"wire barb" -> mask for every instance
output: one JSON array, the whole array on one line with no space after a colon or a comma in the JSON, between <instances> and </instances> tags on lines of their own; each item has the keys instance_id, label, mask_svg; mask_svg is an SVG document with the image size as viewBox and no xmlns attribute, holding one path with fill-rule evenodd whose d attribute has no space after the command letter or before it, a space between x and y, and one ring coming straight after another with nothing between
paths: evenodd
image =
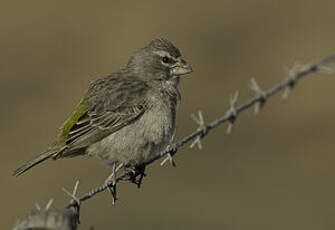
<instances>
[{"instance_id":1,"label":"wire barb","mask_svg":"<svg viewBox=\"0 0 335 230\"><path fill-rule=\"evenodd\" d=\"M161 162L160 166L164 166L166 162L170 162L170 164L174 167L176 167L176 164L173 158L173 153L174 155L177 150L174 146L170 145L168 145L167 148L168 153L165 155L167 155L165 159Z\"/></svg>"},{"instance_id":2,"label":"wire barb","mask_svg":"<svg viewBox=\"0 0 335 230\"><path fill-rule=\"evenodd\" d=\"M48 211L52 205L54 200L52 199L50 199L46 205L45 210Z\"/></svg>"},{"instance_id":3,"label":"wire barb","mask_svg":"<svg viewBox=\"0 0 335 230\"><path fill-rule=\"evenodd\" d=\"M267 99L265 92L261 89L259 85L253 77L250 82L249 88L256 93L256 96L260 98L259 102L255 104L255 108L254 112L256 116L257 115L263 107Z\"/></svg>"},{"instance_id":4,"label":"wire barb","mask_svg":"<svg viewBox=\"0 0 335 230\"><path fill-rule=\"evenodd\" d=\"M166 162L170 162L170 164L174 167L176 167L176 164L171 154L169 153L168 153L166 158L162 161L160 165L163 166L164 166Z\"/></svg>"},{"instance_id":5,"label":"wire barb","mask_svg":"<svg viewBox=\"0 0 335 230\"><path fill-rule=\"evenodd\" d=\"M287 79L283 82L287 82L283 93L282 96L283 99L287 99L291 92L295 86L297 82L298 78L298 74L302 72L306 71L307 68L311 66L309 65L304 66L299 63L297 63L290 69L286 68L286 71L288 75Z\"/></svg>"},{"instance_id":6,"label":"wire barb","mask_svg":"<svg viewBox=\"0 0 335 230\"><path fill-rule=\"evenodd\" d=\"M202 132L201 133L201 134L196 137L194 141L190 144L190 148L193 148L196 144L200 151L202 148L202 144L201 139L206 135L208 130L206 128L203 115L201 111L198 111L198 117L195 116L197 115L191 114L192 119L199 125L199 126L197 130Z\"/></svg>"},{"instance_id":7,"label":"wire barb","mask_svg":"<svg viewBox=\"0 0 335 230\"><path fill-rule=\"evenodd\" d=\"M67 190L68 189L62 188L62 189L66 194L72 198L70 201L70 204L74 204L71 206L74 207L76 211L77 221L79 223L80 223L79 216L80 218L80 213L81 199L77 197L77 193L79 185L79 180L77 180L73 189L73 191L72 193Z\"/></svg>"},{"instance_id":8,"label":"wire barb","mask_svg":"<svg viewBox=\"0 0 335 230\"><path fill-rule=\"evenodd\" d=\"M239 95L239 91L236 91L232 96L231 94L230 101L230 107L226 114L230 115L228 120L229 122L227 130L227 134L230 134L232 130L234 124L237 118L237 113L236 106L238 99Z\"/></svg>"},{"instance_id":9,"label":"wire barb","mask_svg":"<svg viewBox=\"0 0 335 230\"><path fill-rule=\"evenodd\" d=\"M118 164L114 163L113 166L113 171L111 175L105 180L105 185L106 185L108 190L112 195L112 203L114 206L117 199L116 186L116 179L117 172L125 165L122 163L117 166L116 165Z\"/></svg>"},{"instance_id":10,"label":"wire barb","mask_svg":"<svg viewBox=\"0 0 335 230\"><path fill-rule=\"evenodd\" d=\"M67 190L64 188L63 189L63 190L66 194L72 198L71 201L75 201L79 206L80 204L80 200Z\"/></svg>"}]
</instances>

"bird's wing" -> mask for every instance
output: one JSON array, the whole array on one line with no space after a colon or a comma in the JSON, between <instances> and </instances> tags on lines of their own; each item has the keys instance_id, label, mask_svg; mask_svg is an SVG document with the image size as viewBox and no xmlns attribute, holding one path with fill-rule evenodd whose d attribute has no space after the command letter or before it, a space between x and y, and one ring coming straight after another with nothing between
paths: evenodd
<instances>
[{"instance_id":1,"label":"bird's wing","mask_svg":"<svg viewBox=\"0 0 335 230\"><path fill-rule=\"evenodd\" d=\"M70 118L63 124L59 137L59 141L63 143L64 146L60 152L54 157L69 157L81 154L84 154L82 150L94 143L113 133L135 121L147 110L147 104L144 98L145 86L142 82L130 81L115 79L108 79L113 81L111 82L104 82L100 84L96 84L92 87L90 96L82 101L77 108L80 107L75 111L82 111L80 112L74 112ZM111 86L109 89L106 85Z\"/></svg>"}]
</instances>

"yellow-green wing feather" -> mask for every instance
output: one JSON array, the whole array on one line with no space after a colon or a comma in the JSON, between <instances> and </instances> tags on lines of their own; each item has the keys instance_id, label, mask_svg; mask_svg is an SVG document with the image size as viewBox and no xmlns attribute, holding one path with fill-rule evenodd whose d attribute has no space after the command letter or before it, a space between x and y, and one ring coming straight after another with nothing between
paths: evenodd
<instances>
[{"instance_id":1,"label":"yellow-green wing feather","mask_svg":"<svg viewBox=\"0 0 335 230\"><path fill-rule=\"evenodd\" d=\"M72 128L78 121L80 117L84 115L87 111L87 106L88 100L86 95L80 102L77 106L74 111L71 115L63 124L60 129L60 131L57 137L57 142L56 140L57 145L61 145L64 144L69 135L69 133Z\"/></svg>"}]
</instances>

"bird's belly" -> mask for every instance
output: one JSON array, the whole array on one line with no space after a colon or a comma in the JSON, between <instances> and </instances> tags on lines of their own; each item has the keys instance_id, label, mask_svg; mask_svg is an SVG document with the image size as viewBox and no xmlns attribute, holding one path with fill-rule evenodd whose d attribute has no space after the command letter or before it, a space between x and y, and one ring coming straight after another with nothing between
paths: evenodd
<instances>
[{"instance_id":1,"label":"bird's belly","mask_svg":"<svg viewBox=\"0 0 335 230\"><path fill-rule=\"evenodd\" d=\"M89 155L95 155L108 165L111 166L115 163L119 164L121 163L132 166L143 162L164 150L171 141L175 132L175 112L160 108L154 108L144 113L140 119L103 139L89 147L87 151Z\"/></svg>"}]
</instances>

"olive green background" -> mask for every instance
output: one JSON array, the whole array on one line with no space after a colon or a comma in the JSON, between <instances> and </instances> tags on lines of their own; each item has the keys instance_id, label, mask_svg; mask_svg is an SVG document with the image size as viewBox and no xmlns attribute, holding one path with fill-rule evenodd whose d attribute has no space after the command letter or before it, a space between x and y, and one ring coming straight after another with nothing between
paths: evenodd
<instances>
[{"instance_id":1,"label":"olive green background","mask_svg":"<svg viewBox=\"0 0 335 230\"><path fill-rule=\"evenodd\" d=\"M1 155L0 171L1 189L0 229L11 229L17 219L25 216L36 203L43 205L51 198L55 199L53 207L63 207L70 199L61 188L71 189L76 180L80 179L79 193L82 194L101 184L111 171L95 159L86 157L46 162L18 179L11 176L12 171L22 163L45 149L54 139L57 129L79 100L91 79L115 71L125 64L132 53L155 37L166 37L175 43L194 68L194 73L181 81L182 102L178 114L177 140L198 127L189 116L202 109L207 123L226 112L231 93L240 90L240 104L254 95L247 86L253 76L263 88L268 88L287 78L287 69L299 63L308 63L319 59L335 51L334 1L297 0L283 1L260 0L182 1L50 1L1 1L0 18L0 87L1 109L0 117ZM107 192L99 195L83 204L80 229L88 229L93 225L96 230L111 229L265 229L335 229L335 186L334 119L335 75L317 74L300 81L286 102L279 96L272 97L258 116L254 116L251 110L241 114L230 136L226 135L226 125L216 129L203 140L203 151L183 147L176 156L177 167L160 167L158 163L149 168L143 187L139 190L133 185L124 183L119 186L119 201L113 207L111 197Z\"/></svg>"}]
</instances>

